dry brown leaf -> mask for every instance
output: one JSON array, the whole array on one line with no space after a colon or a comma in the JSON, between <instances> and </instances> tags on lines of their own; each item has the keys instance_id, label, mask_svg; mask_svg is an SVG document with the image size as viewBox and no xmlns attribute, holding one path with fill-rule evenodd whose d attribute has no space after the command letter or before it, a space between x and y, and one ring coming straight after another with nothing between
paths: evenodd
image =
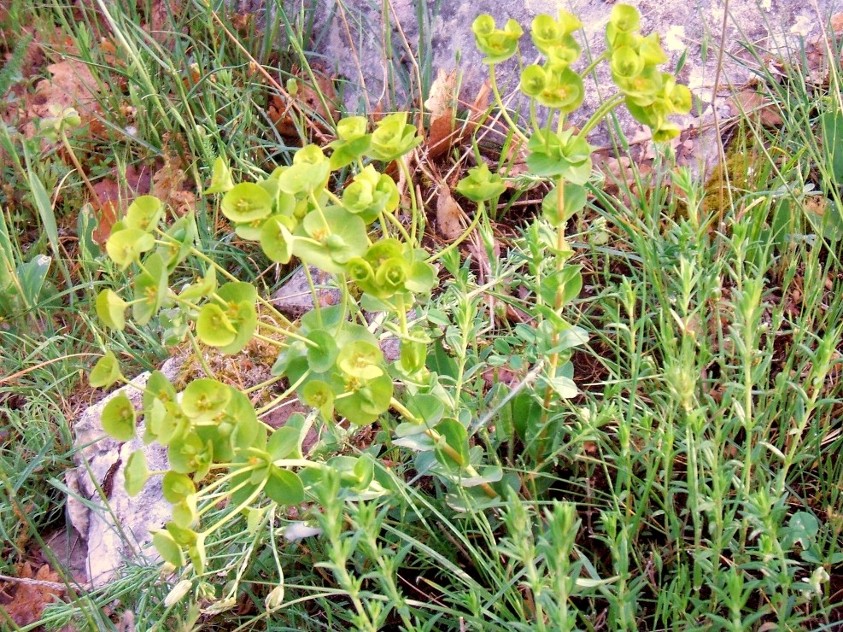
<instances>
[{"instance_id":1,"label":"dry brown leaf","mask_svg":"<svg viewBox=\"0 0 843 632\"><path fill-rule=\"evenodd\" d=\"M131 165L126 168L122 178L116 170L112 170L112 175L94 183L93 187L97 195L97 200L91 200L92 209L98 225L91 236L98 245L103 245L109 236L113 225L116 220L123 216L129 203L136 197L150 192L151 182L151 170L144 166L138 167Z\"/></svg>"},{"instance_id":2,"label":"dry brown leaf","mask_svg":"<svg viewBox=\"0 0 843 632\"><path fill-rule=\"evenodd\" d=\"M432 161L437 159L449 151L458 137L455 130L455 120L453 111L449 111L432 120L426 142L428 159Z\"/></svg>"},{"instance_id":3,"label":"dry brown leaf","mask_svg":"<svg viewBox=\"0 0 843 632\"><path fill-rule=\"evenodd\" d=\"M181 159L177 156L173 157L166 155L165 163L152 177L152 185L151 194L157 197L179 215L184 215L195 207L196 200L193 192L185 188L187 177L182 167Z\"/></svg>"},{"instance_id":4,"label":"dry brown leaf","mask_svg":"<svg viewBox=\"0 0 843 632\"><path fill-rule=\"evenodd\" d=\"M456 99L455 91L456 87L456 69L449 72L439 69L436 78L431 86L428 99L424 103L424 107L431 113L431 119L435 119L445 114L453 112Z\"/></svg>"},{"instance_id":5,"label":"dry brown leaf","mask_svg":"<svg viewBox=\"0 0 843 632\"><path fill-rule=\"evenodd\" d=\"M310 85L308 76L304 72L293 69L294 74L298 77L297 88L293 97L296 107L277 94L271 95L267 109L268 116L273 122L280 134L287 137L299 137L299 132L295 120L292 115L298 110L303 112L311 119L320 118L325 121L336 121L338 117L337 100L333 78L313 69L316 86ZM327 131L324 125L320 123L316 127L322 131ZM324 98L325 104L320 97L320 92Z\"/></svg>"},{"instance_id":6,"label":"dry brown leaf","mask_svg":"<svg viewBox=\"0 0 843 632\"><path fill-rule=\"evenodd\" d=\"M453 241L463 233L465 223L464 219L465 215L460 206L454 199L447 184L443 182L439 185L436 207L436 224L439 232L444 239L449 242Z\"/></svg>"},{"instance_id":7,"label":"dry brown leaf","mask_svg":"<svg viewBox=\"0 0 843 632\"><path fill-rule=\"evenodd\" d=\"M830 21L830 25L832 30L835 35L843 35L843 13L836 13L831 17Z\"/></svg>"},{"instance_id":8,"label":"dry brown leaf","mask_svg":"<svg viewBox=\"0 0 843 632\"><path fill-rule=\"evenodd\" d=\"M74 59L69 59L47 66L52 78L42 80L38 83L27 112L27 118L30 122L25 127L25 132L28 137L32 137L36 130L33 120L55 116L67 108L75 108L84 122L89 122L98 107L96 96L99 90L97 83L86 64Z\"/></svg>"},{"instance_id":9,"label":"dry brown leaf","mask_svg":"<svg viewBox=\"0 0 843 632\"><path fill-rule=\"evenodd\" d=\"M766 97L757 91L754 87L748 86L735 94L730 103L730 108L734 116L745 113L751 116L757 117L758 121L765 127L777 127L783 125L783 120L777 107Z\"/></svg>"},{"instance_id":10,"label":"dry brown leaf","mask_svg":"<svg viewBox=\"0 0 843 632\"><path fill-rule=\"evenodd\" d=\"M7 615L19 626L25 626L39 620L46 605L52 602L63 592L55 587L23 582L21 583L10 583L10 587L14 594L11 602L4 606ZM30 562L25 562L19 573L20 579L29 579L44 582L58 583L60 579L57 573L53 572L47 564L43 565L34 573Z\"/></svg>"}]
</instances>

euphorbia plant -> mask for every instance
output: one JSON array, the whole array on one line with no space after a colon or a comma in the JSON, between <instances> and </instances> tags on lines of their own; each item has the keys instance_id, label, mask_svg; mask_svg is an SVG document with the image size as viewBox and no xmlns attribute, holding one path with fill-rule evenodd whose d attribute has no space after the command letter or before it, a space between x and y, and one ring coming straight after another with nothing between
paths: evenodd
<instances>
[{"instance_id":1,"label":"euphorbia plant","mask_svg":"<svg viewBox=\"0 0 843 632\"><path fill-rule=\"evenodd\" d=\"M269 260L283 265L294 260L329 275L341 298L335 306L316 306L295 324L282 315L251 284L238 279L197 247L197 227L191 213L167 223L164 205L151 195L136 199L113 229L105 249L118 268L132 271L132 299L127 301L108 288L96 298L97 313L105 326L122 331L128 314L140 326L158 316L169 344L188 338L197 350L206 375L188 383L180 392L161 372L153 372L142 394L143 441L167 447L169 470L150 473L141 450L129 457L125 483L130 493L138 493L150 476L161 476L165 498L173 504L172 520L154 535L154 545L165 560L177 567L189 559L199 575L207 564L206 541L242 513L272 511L323 497L329 487L345 498L374 497L388 492L377 478L371 455L323 457L306 452L303 439L313 425L360 427L379 422L389 444L413 451L417 470L436 476L447 489L459 489L469 496L494 499L519 483L505 480L501 466L492 464L471 435L478 429L463 406L459 384L454 394L432 366L438 347L423 322L411 323L412 311L421 312L438 283L436 259L452 265L454 245L433 256L421 247L422 212L413 194L409 231L401 214L401 192L384 167L393 160L407 176L406 154L422 142L405 112L385 116L370 132L366 118L352 116L337 123L337 139L323 147L309 144L296 152L291 163L254 182L235 182L224 160L216 160L208 193L218 195L220 209L241 239L257 243ZM535 343L526 356L545 387L542 402L513 401L516 431L540 460L544 458L543 438L528 426L551 410L553 396L569 397L575 392L566 355L585 339L583 332L565 321L561 311L583 284L578 268L566 264L572 253L565 240L565 220L584 207L592 160L586 132L624 100L635 117L653 126L658 139L675 133L666 116L691 106L687 90L654 69L663 56L656 37L642 37L628 7L616 5L607 34L613 76L622 91L595 114L579 133L565 126L566 116L580 106L584 96L583 77L573 69L581 50L573 35L582 24L568 12L534 19L532 39L546 60L523 68L520 86L531 102L533 128L527 142L527 164L534 176L552 179L556 187L542 204L542 217L528 231L540 322L530 335ZM284 384L284 393L257 411L246 393L217 379L203 359L202 345L228 355L242 352L254 338L278 348L270 382ZM480 16L472 28L491 68L516 54L523 29L512 20L499 30L490 16ZM478 205L474 227L507 188L501 176L484 165L471 169L455 190ZM124 394L110 401L103 412L104 430L123 442L135 437L138 414ZM276 430L262 421L263 412L293 396L309 411L295 416ZM115 356L108 351L91 372L91 385L105 387L125 380ZM189 259L202 273L180 289L172 288L173 273ZM388 361L380 346L383 335L398 337L398 357ZM208 525L208 516L223 498L229 501L220 518ZM546 125L538 125L537 107L549 108ZM337 181L340 172L347 181L343 190Z\"/></svg>"},{"instance_id":2,"label":"euphorbia plant","mask_svg":"<svg viewBox=\"0 0 843 632\"><path fill-rule=\"evenodd\" d=\"M531 133L527 141L527 166L532 174L550 179L555 186L542 205L542 218L556 230L556 239L545 243L546 248L535 253L543 258L554 257L556 271L544 281L536 292L544 319L537 329L540 335L549 335L547 365L542 377L546 385L539 423L544 426L552 398L568 394L570 366L560 361L569 347L564 341L572 327L560 314L566 303L577 293L582 282L577 269L565 265L572 253L565 240L566 220L585 206L587 196L585 186L592 173L591 148L586 135L614 109L624 103L634 118L652 129L653 141L666 141L679 135L679 127L667 119L670 115L688 113L691 107L691 94L687 87L677 83L674 76L657 68L668 60L656 34L641 35L639 10L624 4L616 4L612 9L606 33L607 50L579 74L573 67L582 50L572 34L583 26L576 16L562 9L555 18L545 14L537 15L532 22L530 35L534 46L544 59L543 63L523 66L520 73L520 90L529 98ZM490 68L491 86L499 107L515 133L519 132L502 102L495 77L496 65L520 53L521 28L510 19L503 29L498 29L491 15L480 15L473 23L476 44ZM603 61L609 61L613 81L620 93L605 100L579 131L566 126L566 117L580 107L584 99L584 77ZM472 200L476 172L462 182L457 190ZM546 123L540 124L537 107L546 108Z\"/></svg>"}]
</instances>

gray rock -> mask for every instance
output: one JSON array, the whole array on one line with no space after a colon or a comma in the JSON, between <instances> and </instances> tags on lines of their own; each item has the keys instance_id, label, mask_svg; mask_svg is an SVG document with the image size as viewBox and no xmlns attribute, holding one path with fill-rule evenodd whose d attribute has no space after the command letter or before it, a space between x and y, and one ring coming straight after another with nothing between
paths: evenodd
<instances>
[{"instance_id":1,"label":"gray rock","mask_svg":"<svg viewBox=\"0 0 843 632\"><path fill-rule=\"evenodd\" d=\"M518 20L527 31L531 21L539 12L554 15L562 7L581 17L585 31L578 34L585 53L575 68L581 69L604 50L604 31L613 3L605 0L525 0L519 3L482 0L437 2L416 0L312 0L287 1L288 16L300 12L305 22L315 16L309 59L330 67L343 84L346 108L350 111L373 111L378 103L384 110L406 108L419 102L414 60L418 60L419 70L432 80L438 70L458 69L462 76L462 101L470 103L489 74L476 49L470 27L477 14L490 13L501 26L509 17ZM714 95L725 0L626 0L642 13L642 33L658 32L671 59L665 68L673 68L684 54L686 59L679 78L692 88L697 100L693 114L677 122L685 127L708 128L716 109L721 119L728 117L728 86L746 84L760 63L748 50L749 45L762 54L798 58L803 43L817 38L832 12L840 9L840 0L730 0L718 93ZM588 89L583 109L572 117L573 124L582 123L613 90L605 63ZM505 101L517 109L523 102L517 91L517 69L512 61L500 67L498 81ZM702 162L710 162L715 136L710 132L691 135L695 140L683 149L696 154ZM628 139L638 143L647 139L646 131L620 108L618 112L620 124ZM605 128L597 128L590 139L596 145L607 145L609 138ZM536 57L526 34L521 43L526 64ZM385 5L391 8L386 17L381 8Z\"/></svg>"},{"instance_id":2,"label":"gray rock","mask_svg":"<svg viewBox=\"0 0 843 632\"><path fill-rule=\"evenodd\" d=\"M74 460L77 466L65 473L65 483L72 493L67 496L67 511L69 519L87 547L86 570L91 586L95 588L106 584L113 579L118 570L128 559L153 561L157 559L155 552L147 546L151 540L150 529L160 528L171 516L171 505L163 498L160 477L152 477L137 496L129 498L124 488L124 467L130 454L136 450L144 450L149 470L168 470L166 448L156 443L146 446L141 439L144 431L143 421L138 425L136 438L129 442L119 442L107 436L102 428L101 417L104 405L119 393L126 393L136 407L140 408L142 391L150 374L146 372L137 377L128 385L116 390L98 403L84 411L74 427L76 437ZM160 369L168 379L176 379L181 361L170 359Z\"/></svg>"},{"instance_id":3,"label":"gray rock","mask_svg":"<svg viewBox=\"0 0 843 632\"><path fill-rule=\"evenodd\" d=\"M273 296L271 300L272 304L287 317L293 321L314 308L314 298L304 268L300 265L289 278ZM309 269L321 308L337 304L341 297L339 289L328 285L331 276L311 266Z\"/></svg>"}]
</instances>

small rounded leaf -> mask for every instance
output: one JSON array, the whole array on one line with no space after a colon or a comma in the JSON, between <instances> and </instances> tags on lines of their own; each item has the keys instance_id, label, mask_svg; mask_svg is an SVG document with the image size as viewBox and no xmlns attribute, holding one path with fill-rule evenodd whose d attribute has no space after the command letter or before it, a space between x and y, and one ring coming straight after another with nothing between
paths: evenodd
<instances>
[{"instance_id":1,"label":"small rounded leaf","mask_svg":"<svg viewBox=\"0 0 843 632\"><path fill-rule=\"evenodd\" d=\"M89 384L95 388L107 388L119 380L121 376L119 362L111 350L108 350L105 355L99 359L93 368L89 376Z\"/></svg>"},{"instance_id":2,"label":"small rounded leaf","mask_svg":"<svg viewBox=\"0 0 843 632\"><path fill-rule=\"evenodd\" d=\"M125 393L119 393L106 404L102 412L102 425L104 430L112 437L119 441L129 441L134 438L135 434L136 413L134 407L128 397Z\"/></svg>"},{"instance_id":3,"label":"small rounded leaf","mask_svg":"<svg viewBox=\"0 0 843 632\"><path fill-rule=\"evenodd\" d=\"M112 289L106 289L99 293L96 300L96 312L101 321L108 327L121 331L125 328L125 311L127 307L127 303L120 298Z\"/></svg>"},{"instance_id":4,"label":"small rounded leaf","mask_svg":"<svg viewBox=\"0 0 843 632\"><path fill-rule=\"evenodd\" d=\"M245 182L235 186L225 194L221 203L222 213L230 220L236 222L249 222L269 216L272 211L273 200L268 192L258 184Z\"/></svg>"},{"instance_id":5,"label":"small rounded leaf","mask_svg":"<svg viewBox=\"0 0 843 632\"><path fill-rule=\"evenodd\" d=\"M280 505L296 505L304 501L304 488L300 479L294 472L271 465L268 470L268 476L264 490L267 496Z\"/></svg>"},{"instance_id":6,"label":"small rounded leaf","mask_svg":"<svg viewBox=\"0 0 843 632\"><path fill-rule=\"evenodd\" d=\"M237 331L234 327L225 313L219 305L212 303L208 303L200 310L196 325L196 334L200 341L207 345L214 347L223 347L232 343L235 339L237 335Z\"/></svg>"},{"instance_id":7,"label":"small rounded leaf","mask_svg":"<svg viewBox=\"0 0 843 632\"><path fill-rule=\"evenodd\" d=\"M132 229L138 229L145 232L149 232L156 228L164 212L164 206L161 200L151 195L144 195L135 199L126 211L126 216L124 220L126 227Z\"/></svg>"},{"instance_id":8,"label":"small rounded leaf","mask_svg":"<svg viewBox=\"0 0 843 632\"><path fill-rule=\"evenodd\" d=\"M181 567L184 563L184 556L181 548L170 533L164 530L158 530L153 535L153 544L155 548L164 560L176 567ZM185 590L176 600L180 599L187 591ZM185 585L181 581L180 585Z\"/></svg>"},{"instance_id":9,"label":"small rounded leaf","mask_svg":"<svg viewBox=\"0 0 843 632\"><path fill-rule=\"evenodd\" d=\"M112 232L106 243L106 250L109 257L123 270L138 258L140 254L149 250L155 246L155 238L149 233L137 228L127 227L117 232Z\"/></svg>"},{"instance_id":10,"label":"small rounded leaf","mask_svg":"<svg viewBox=\"0 0 843 632\"><path fill-rule=\"evenodd\" d=\"M135 450L129 457L126 464L124 472L125 482L125 490L129 496L136 496L142 489L149 477L149 472L145 455L142 450Z\"/></svg>"}]
</instances>

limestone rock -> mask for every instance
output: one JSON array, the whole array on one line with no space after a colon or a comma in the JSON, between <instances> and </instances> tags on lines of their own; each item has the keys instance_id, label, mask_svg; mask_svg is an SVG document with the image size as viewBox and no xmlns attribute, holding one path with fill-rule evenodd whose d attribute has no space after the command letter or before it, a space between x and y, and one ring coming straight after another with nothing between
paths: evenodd
<instances>
[{"instance_id":1,"label":"limestone rock","mask_svg":"<svg viewBox=\"0 0 843 632\"><path fill-rule=\"evenodd\" d=\"M102 428L101 416L104 405L119 393L126 393L136 408L140 408L142 391L150 374L146 372L133 379L131 384L116 390L98 403L84 411L74 426L76 451L74 456L75 468L65 473L65 482L70 491L67 501L67 513L71 523L87 546L86 571L92 587L96 588L108 583L127 559L148 560L157 558L155 551L147 546L151 540L150 529L160 528L171 516L171 506L163 497L160 477L152 477L137 496L129 497L124 488L124 467L130 454L136 450L144 450L149 470L163 470L168 468L166 448L156 443L146 446L141 439L144 431L143 422L139 423L135 439L128 442L119 442L106 435ZM168 379L174 380L178 373L181 361L170 359L160 369Z\"/></svg>"}]
</instances>

